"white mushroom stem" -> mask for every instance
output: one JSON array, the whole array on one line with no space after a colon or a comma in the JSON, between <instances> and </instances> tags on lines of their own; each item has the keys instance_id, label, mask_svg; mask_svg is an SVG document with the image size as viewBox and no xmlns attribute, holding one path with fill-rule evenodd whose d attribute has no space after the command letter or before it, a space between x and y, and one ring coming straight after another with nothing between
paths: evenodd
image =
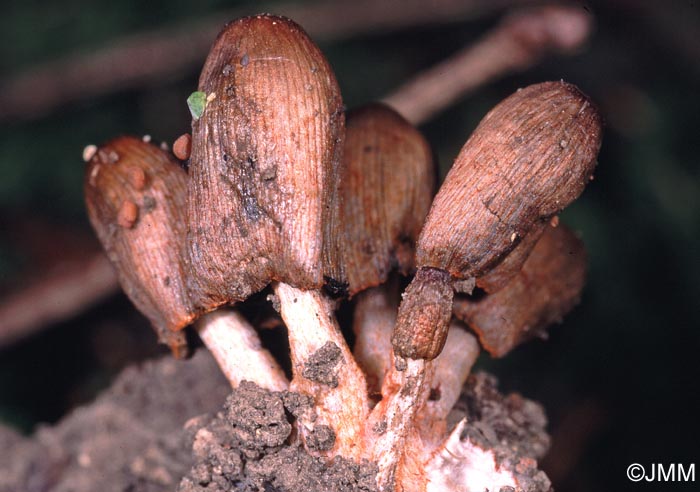
<instances>
[{"instance_id":1,"label":"white mushroom stem","mask_svg":"<svg viewBox=\"0 0 700 492\"><path fill-rule=\"evenodd\" d=\"M398 304L393 292L398 286L393 284L370 288L356 295L353 324L353 328L356 338L353 352L356 360L365 373L367 378L368 390L370 394L378 394L384 380L392 365L392 354L391 335L396 319Z\"/></svg>"},{"instance_id":2,"label":"white mushroom stem","mask_svg":"<svg viewBox=\"0 0 700 492\"><path fill-rule=\"evenodd\" d=\"M435 370L430 382L431 392L436 397L429 399L426 405L425 414L427 418L433 421L445 420L448 414L460 397L461 391L480 352L478 341L475 336L465 330L460 322L453 320L450 326L444 349L435 360Z\"/></svg>"},{"instance_id":3,"label":"white mushroom stem","mask_svg":"<svg viewBox=\"0 0 700 492\"><path fill-rule=\"evenodd\" d=\"M237 387L241 381L246 380L256 383L260 387L273 391L281 391L288 388L289 383L283 371L274 358L263 346L254 328L237 312L229 310L220 310L206 315L197 321L196 326L199 336L212 354L233 388Z\"/></svg>"},{"instance_id":4,"label":"white mushroom stem","mask_svg":"<svg viewBox=\"0 0 700 492\"><path fill-rule=\"evenodd\" d=\"M461 390L479 353L479 347L475 337L463 329L458 322L452 322L443 352L433 361L406 359L406 370L400 371L392 366L387 374L382 387L383 400L376 406L370 417L367 434L373 442L370 457L377 461L379 469L378 482L380 490L391 490L399 483L410 488L425 481L422 471L415 469L443 442L446 429L446 417L460 396ZM419 447L406 445L407 441L423 443Z\"/></svg>"},{"instance_id":5,"label":"white mushroom stem","mask_svg":"<svg viewBox=\"0 0 700 492\"><path fill-rule=\"evenodd\" d=\"M447 416L459 399L462 389L479 354L480 350L478 342L475 336L465 330L459 321L453 320L450 325L444 349L434 361L434 372L428 383L430 390L430 395L419 417L417 424L419 428L423 447L422 451L423 459L432 454L436 448L442 444L443 437L447 431Z\"/></svg>"},{"instance_id":6,"label":"white mushroom stem","mask_svg":"<svg viewBox=\"0 0 700 492\"><path fill-rule=\"evenodd\" d=\"M358 459L362 450L361 439L364 424L369 410L365 377L355 361L335 319L332 302L317 290L306 291L280 282L272 285L279 299L281 315L288 329L293 376L289 390L313 396L315 403L316 419L300 417L297 421L299 433L306 443L315 426L327 425L335 432L335 446L326 453L331 456L336 455ZM335 356L324 362L317 358L325 352Z\"/></svg>"},{"instance_id":7,"label":"white mushroom stem","mask_svg":"<svg viewBox=\"0 0 700 492\"><path fill-rule=\"evenodd\" d=\"M434 362L421 359L397 359L397 363L403 366L401 371L392 366L382 386L383 399L373 410L368 423L367 438L370 458L378 463L377 483L380 491L393 491L397 485L405 482L400 473L405 451L407 439L411 439L410 434L415 434L415 420L428 397Z\"/></svg>"}]
</instances>

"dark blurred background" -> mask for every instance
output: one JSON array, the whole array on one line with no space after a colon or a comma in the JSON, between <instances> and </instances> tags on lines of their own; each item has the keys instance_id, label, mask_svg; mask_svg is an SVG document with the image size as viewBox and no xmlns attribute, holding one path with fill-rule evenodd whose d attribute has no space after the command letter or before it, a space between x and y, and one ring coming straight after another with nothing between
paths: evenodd
<instances>
[{"instance_id":1,"label":"dark blurred background","mask_svg":"<svg viewBox=\"0 0 700 492\"><path fill-rule=\"evenodd\" d=\"M698 391L700 336L700 262L697 258L700 235L700 3L693 1L630 0L573 4L594 18L595 29L586 45L575 54L547 56L523 72L504 76L469 94L421 126L438 153L443 177L462 144L487 110L519 87L541 81L562 79L576 84L600 106L607 124L596 177L580 199L562 215L562 220L581 233L589 253L589 276L582 302L550 335L548 342L532 341L500 361L483 356L478 365L498 374L503 388L543 402L549 415L554 446L543 464L558 490L694 490L692 484L630 483L624 473L630 463L697 463L700 437ZM41 423L55 422L76 406L92 400L125 365L164 353L147 323L122 294L109 287L54 320L30 323L26 330L3 336L12 316L19 317L41 306L46 292L75 276L99 250L86 218L82 197L83 147L123 133L152 136L153 140L171 142L190 127L186 98L196 88L199 69L216 30L231 17L263 10L288 13L315 11L320 17L350 4L325 1L268 4L217 0L183 1L27 0L2 4L0 59L0 422L31 432ZM507 13L533 1L466 1L457 14L431 19L431 2L424 2L425 14L410 22L377 21L359 11L355 29L319 29L318 41L336 72L348 108L382 97L407 79L484 35ZM153 73L120 81L108 64L85 71L85 89L79 73L69 86L53 87L50 78L70 72L72 57L104 52L136 36L135 47L174 34L191 40L148 61ZM93 81L113 81L97 91ZM403 16L400 4L394 1L397 19ZM139 57L121 61L139 66Z\"/></svg>"}]
</instances>

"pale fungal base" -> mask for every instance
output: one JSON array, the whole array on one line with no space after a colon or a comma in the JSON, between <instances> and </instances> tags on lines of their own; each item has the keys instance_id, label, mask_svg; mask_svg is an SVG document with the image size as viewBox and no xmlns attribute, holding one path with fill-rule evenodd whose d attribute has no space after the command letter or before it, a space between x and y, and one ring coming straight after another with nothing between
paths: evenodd
<instances>
[{"instance_id":1,"label":"pale fungal base","mask_svg":"<svg viewBox=\"0 0 700 492\"><path fill-rule=\"evenodd\" d=\"M300 417L297 421L299 434L306 443L315 426L328 425L335 433L335 445L325 453L329 456L339 455L357 460L362 456L362 433L369 409L365 377L349 349L336 321L331 301L318 291L304 291L278 281L272 286L279 299L280 313L288 329L293 378L289 390L313 397L316 416ZM331 347L328 352L337 356L327 361L318 376L309 370L311 361L315 361L320 353ZM319 361L319 366L323 365L323 361Z\"/></svg>"},{"instance_id":2,"label":"pale fungal base","mask_svg":"<svg viewBox=\"0 0 700 492\"><path fill-rule=\"evenodd\" d=\"M453 429L448 428L447 417L457 401L479 352L477 341L459 322L452 322L444 351L433 361L393 358L390 339L398 301L384 288L372 289L356 301L355 328L358 335L355 351L363 366L358 365L335 321L333 302L318 291L305 291L278 282L273 287L279 301L282 318L289 329L290 350L294 377L290 384L270 353L263 348L255 331L238 312L225 310L207 314L197 324L199 333L233 386L238 386L242 380L249 380L271 391L289 390L313 398L313 406L296 416L297 435L311 454L326 457L341 456L357 461L365 459L378 464L377 485L381 492L479 492L510 487L519 490L521 478L513 463L499 461L494 450L484 444L470 440L469 423L464 419ZM367 387L365 372L381 380L381 401L370 411L369 401L373 391ZM314 434L322 426L330 427L335 435L335 441L326 448L314 447Z\"/></svg>"},{"instance_id":3,"label":"pale fungal base","mask_svg":"<svg viewBox=\"0 0 700 492\"><path fill-rule=\"evenodd\" d=\"M431 382L431 390L437 397L427 400L425 409L421 414L421 421L433 424L444 422L450 411L458 400L462 389L480 352L479 344L475 336L467 331L460 322L452 320L449 330L444 349L435 360L435 370ZM434 431L429 433L435 435Z\"/></svg>"},{"instance_id":4,"label":"pale fungal base","mask_svg":"<svg viewBox=\"0 0 700 492\"><path fill-rule=\"evenodd\" d=\"M239 312L228 310L220 310L206 315L196 322L196 328L201 339L212 354L233 388L237 387L242 380L247 380L255 383L262 388L272 391L282 391L288 389L289 383L282 369L271 354L263 347L255 330Z\"/></svg>"},{"instance_id":5,"label":"pale fungal base","mask_svg":"<svg viewBox=\"0 0 700 492\"><path fill-rule=\"evenodd\" d=\"M444 490L449 491L485 490L481 486L485 484L511 485L514 481L513 476L504 471L496 471L493 454L459 440L464 425L458 426L448 437L447 416L459 398L461 391L480 352L476 338L457 321L451 322L444 350L434 361L406 359L394 360L391 342L391 334L396 321L398 298L388 285L367 289L356 296L354 313L355 357L367 376L369 395L381 392L382 399L371 412L365 428L364 457L377 463L379 471L377 479L379 491L403 490L408 491Z\"/></svg>"},{"instance_id":6,"label":"pale fungal base","mask_svg":"<svg viewBox=\"0 0 700 492\"><path fill-rule=\"evenodd\" d=\"M505 487L510 487L514 490L518 490L518 482L511 472L499 468L493 452L480 448L467 439L462 441L461 436L467 422L463 419L449 435L444 444L433 457L425 465L425 473L427 480L424 492L467 492L498 491Z\"/></svg>"}]
</instances>

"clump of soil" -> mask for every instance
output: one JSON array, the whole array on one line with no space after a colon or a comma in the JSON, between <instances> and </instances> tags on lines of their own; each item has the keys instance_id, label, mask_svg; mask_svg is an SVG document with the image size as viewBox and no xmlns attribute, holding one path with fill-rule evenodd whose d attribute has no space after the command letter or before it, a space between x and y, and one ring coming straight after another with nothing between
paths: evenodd
<instances>
[{"instance_id":1,"label":"clump of soil","mask_svg":"<svg viewBox=\"0 0 700 492\"><path fill-rule=\"evenodd\" d=\"M269 392L245 381L227 398L230 388L208 352L200 351L189 361L176 361L168 357L125 370L112 387L91 404L77 409L53 427L42 427L29 439L0 425L0 492L168 492L289 491L368 492L376 490L374 463L356 463L338 456L329 462L310 454L296 443L293 424L297 416L313 414L313 401L309 396L287 392ZM542 492L550 489L548 478L536 468L536 461L547 449L549 439L544 430L546 419L540 406L517 395L505 396L496 391L496 379L483 373L471 377L450 417L451 426L466 416L468 422L461 437L493 451L499 464L515 471L524 490ZM336 437L330 427L317 425L307 443L313 453L332 449Z\"/></svg>"},{"instance_id":2,"label":"clump of soil","mask_svg":"<svg viewBox=\"0 0 700 492\"><path fill-rule=\"evenodd\" d=\"M178 492L271 491L367 492L376 491L376 467L370 462L356 463L338 456L328 464L324 459L310 455L292 438L294 417L308 410L312 402L307 396L286 392L270 392L244 381L226 401L223 411L208 423L196 430L193 446L193 453L196 463L181 483ZM321 425L315 427L310 439L312 450L331 450L336 438L331 428Z\"/></svg>"}]
</instances>

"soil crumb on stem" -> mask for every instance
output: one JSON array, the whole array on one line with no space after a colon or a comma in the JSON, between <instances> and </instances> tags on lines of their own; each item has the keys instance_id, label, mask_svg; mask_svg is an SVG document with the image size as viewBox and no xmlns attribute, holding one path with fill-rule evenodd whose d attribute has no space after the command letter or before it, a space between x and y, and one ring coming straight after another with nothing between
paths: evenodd
<instances>
[{"instance_id":1,"label":"soil crumb on stem","mask_svg":"<svg viewBox=\"0 0 700 492\"><path fill-rule=\"evenodd\" d=\"M285 492L308 490L334 492L368 492L376 490L376 466L368 462L357 463L339 456L329 463L308 454L294 439L291 426L295 415L311 410L307 396L286 392L271 392L262 389L252 383L244 381L228 398L223 410L210 422L196 431L193 447L194 465L187 476L182 479L178 492L274 491ZM317 426L312 433L315 448L321 451L332 448L336 437L328 426Z\"/></svg>"},{"instance_id":2,"label":"soil crumb on stem","mask_svg":"<svg viewBox=\"0 0 700 492\"><path fill-rule=\"evenodd\" d=\"M338 387L338 380L336 368L342 359L342 353L339 347L335 343L328 341L311 355L304 365L302 376L307 379L316 382L327 385L333 388Z\"/></svg>"}]
</instances>

